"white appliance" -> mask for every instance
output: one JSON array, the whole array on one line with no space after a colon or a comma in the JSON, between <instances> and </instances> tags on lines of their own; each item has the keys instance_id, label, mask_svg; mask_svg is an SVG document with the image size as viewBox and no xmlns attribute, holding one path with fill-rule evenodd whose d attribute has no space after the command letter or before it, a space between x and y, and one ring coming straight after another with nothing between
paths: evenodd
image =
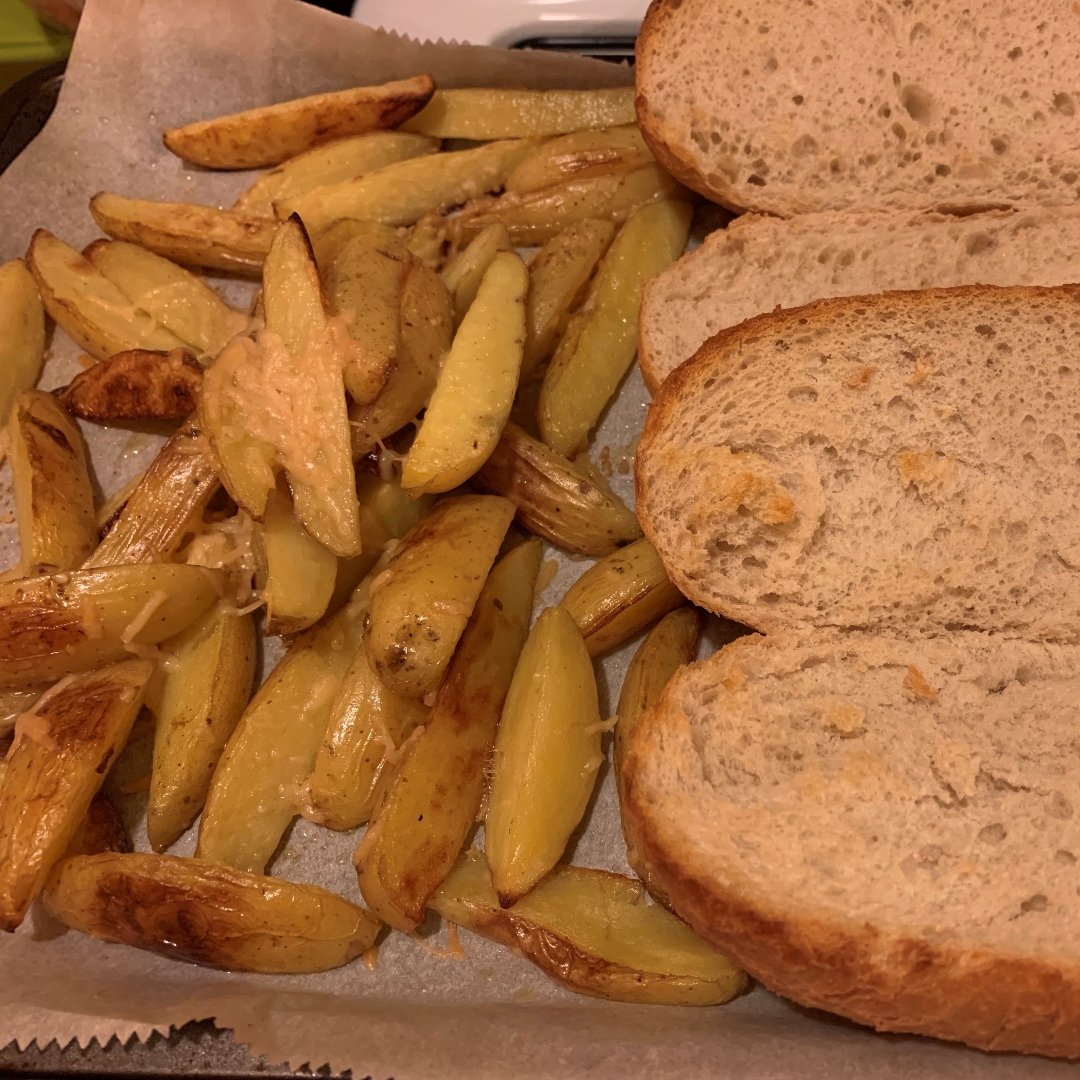
<instances>
[{"instance_id":1,"label":"white appliance","mask_svg":"<svg viewBox=\"0 0 1080 1080\"><path fill-rule=\"evenodd\" d=\"M440 0L356 0L352 18L422 39L440 39L512 47L538 47L615 59L632 58L634 39L648 4L647 0Z\"/></svg>"}]
</instances>

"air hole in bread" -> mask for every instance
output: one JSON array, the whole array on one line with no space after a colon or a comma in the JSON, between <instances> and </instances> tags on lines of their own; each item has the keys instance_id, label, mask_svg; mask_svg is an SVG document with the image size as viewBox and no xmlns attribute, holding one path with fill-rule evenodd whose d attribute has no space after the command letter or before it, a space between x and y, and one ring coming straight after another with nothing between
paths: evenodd
<instances>
[{"instance_id":1,"label":"air hole in bread","mask_svg":"<svg viewBox=\"0 0 1080 1080\"><path fill-rule=\"evenodd\" d=\"M1044 805L1045 814L1058 820L1070 820L1074 814L1073 805L1060 791L1054 791Z\"/></svg>"},{"instance_id":2,"label":"air hole in bread","mask_svg":"<svg viewBox=\"0 0 1080 1080\"><path fill-rule=\"evenodd\" d=\"M1068 117L1073 117L1075 114L1075 105L1071 95L1064 92L1058 92L1053 99L1053 109L1062 115Z\"/></svg>"},{"instance_id":3,"label":"air hole in bread","mask_svg":"<svg viewBox=\"0 0 1080 1080\"><path fill-rule=\"evenodd\" d=\"M1054 861L1062 865L1073 865L1077 862L1076 857L1072 852L1065 849L1058 849L1054 855Z\"/></svg>"},{"instance_id":4,"label":"air hole in bread","mask_svg":"<svg viewBox=\"0 0 1080 1080\"><path fill-rule=\"evenodd\" d=\"M1026 914L1032 912L1044 912L1048 906L1048 900L1046 896L1040 893L1032 896L1022 902L1020 906L1020 910L1021 914Z\"/></svg>"},{"instance_id":5,"label":"air hole in bread","mask_svg":"<svg viewBox=\"0 0 1080 1080\"><path fill-rule=\"evenodd\" d=\"M996 136L990 139L990 144L995 153L1000 155L1006 153L1008 146L1007 140L1004 137Z\"/></svg>"},{"instance_id":6,"label":"air hole in bread","mask_svg":"<svg viewBox=\"0 0 1080 1080\"><path fill-rule=\"evenodd\" d=\"M930 93L916 84L907 84L900 92L900 103L912 119L921 124L927 124L931 122L933 114L934 100Z\"/></svg>"},{"instance_id":7,"label":"air hole in bread","mask_svg":"<svg viewBox=\"0 0 1080 1080\"><path fill-rule=\"evenodd\" d=\"M996 845L1005 839L1007 832L1005 828L1001 823L996 822L985 826L981 829L977 835L977 839L982 842Z\"/></svg>"}]
</instances>

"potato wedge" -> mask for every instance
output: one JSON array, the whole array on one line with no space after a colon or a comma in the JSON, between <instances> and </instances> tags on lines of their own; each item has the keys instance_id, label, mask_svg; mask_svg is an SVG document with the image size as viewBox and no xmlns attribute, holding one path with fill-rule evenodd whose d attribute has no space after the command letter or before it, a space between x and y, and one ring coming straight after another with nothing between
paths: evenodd
<instances>
[{"instance_id":1,"label":"potato wedge","mask_svg":"<svg viewBox=\"0 0 1080 1080\"><path fill-rule=\"evenodd\" d=\"M324 971L348 963L373 945L382 925L367 912L323 888L263 877L196 859L141 853L121 854L108 853L67 858L55 868L42 895L46 911L71 928L106 941L130 945L174 958L229 971L246 971L275 974Z\"/></svg>"},{"instance_id":2,"label":"potato wedge","mask_svg":"<svg viewBox=\"0 0 1080 1080\"><path fill-rule=\"evenodd\" d=\"M402 129L434 137L479 140L556 135L588 128L602 128L633 123L635 119L633 86L578 90L555 89L547 90L492 88L438 89L424 108L402 125Z\"/></svg>"},{"instance_id":3,"label":"potato wedge","mask_svg":"<svg viewBox=\"0 0 1080 1080\"><path fill-rule=\"evenodd\" d=\"M447 219L439 212L429 211L404 231L404 240L411 253L432 270L441 271L448 258L454 254L453 238L447 224Z\"/></svg>"},{"instance_id":4,"label":"potato wedge","mask_svg":"<svg viewBox=\"0 0 1080 1080\"><path fill-rule=\"evenodd\" d=\"M501 710L528 630L542 550L541 541L532 538L511 551L493 567L422 732L405 746L372 822L354 856L361 891L370 908L389 925L410 932L420 923L429 899L453 867L480 810Z\"/></svg>"},{"instance_id":5,"label":"potato wedge","mask_svg":"<svg viewBox=\"0 0 1080 1080\"><path fill-rule=\"evenodd\" d=\"M529 274L516 252L499 252L491 263L445 359L419 431L403 464L402 487L410 493L443 493L467 481L490 456L510 414L518 384L525 332L525 303Z\"/></svg>"},{"instance_id":6,"label":"potato wedge","mask_svg":"<svg viewBox=\"0 0 1080 1080\"><path fill-rule=\"evenodd\" d=\"M114 239L132 242L184 265L231 272L252 277L258 277L272 241L276 225L272 218L188 203L155 201L131 198L113 193L103 192L94 196L90 203L91 214L101 230Z\"/></svg>"},{"instance_id":7,"label":"potato wedge","mask_svg":"<svg viewBox=\"0 0 1080 1080\"><path fill-rule=\"evenodd\" d=\"M45 229L38 229L33 235L26 257L26 264L34 278L46 310L59 326L81 347L97 359L102 360L116 353L136 349L161 350L165 351L184 346L182 341L134 304L83 256Z\"/></svg>"},{"instance_id":8,"label":"potato wedge","mask_svg":"<svg viewBox=\"0 0 1080 1080\"><path fill-rule=\"evenodd\" d=\"M275 205L278 217L284 219L297 212L311 232L318 232L340 218L356 218L375 221L388 225L410 225L430 210L441 211L481 194L501 188L507 176L536 145L535 139L516 139L489 143L479 147L416 158L386 166L362 177L321 188Z\"/></svg>"},{"instance_id":9,"label":"potato wedge","mask_svg":"<svg viewBox=\"0 0 1080 1080\"><path fill-rule=\"evenodd\" d=\"M309 96L168 129L162 134L166 148L191 163L217 169L245 169L276 165L313 147L341 138L396 127L422 109L434 92L435 84L429 75L419 75L407 79Z\"/></svg>"},{"instance_id":10,"label":"potato wedge","mask_svg":"<svg viewBox=\"0 0 1080 1080\"><path fill-rule=\"evenodd\" d=\"M632 363L637 350L640 297L645 282L672 263L685 249L692 212L688 203L663 200L636 210L617 235L603 260L582 311L583 322L561 342L545 376L540 395L537 416L542 440L558 453L569 455L582 446Z\"/></svg>"},{"instance_id":11,"label":"potato wedge","mask_svg":"<svg viewBox=\"0 0 1080 1080\"><path fill-rule=\"evenodd\" d=\"M98 240L86 248L85 255L97 270L116 285L129 300L194 349L200 356L209 361L235 336L247 328L248 318L224 302L216 292L190 271L147 249L128 242Z\"/></svg>"},{"instance_id":12,"label":"potato wedge","mask_svg":"<svg viewBox=\"0 0 1080 1080\"><path fill-rule=\"evenodd\" d=\"M518 523L566 551L600 557L641 536L641 529L636 517L614 494L595 483L579 466L556 454L513 423L508 423L492 455L472 479L482 489L509 499L515 504Z\"/></svg>"},{"instance_id":13,"label":"potato wedge","mask_svg":"<svg viewBox=\"0 0 1080 1080\"><path fill-rule=\"evenodd\" d=\"M453 298L455 327L459 325L475 298L483 278L495 257L499 253L513 250L509 235L505 227L497 223L480 233L461 251L447 262L440 275Z\"/></svg>"},{"instance_id":14,"label":"potato wedge","mask_svg":"<svg viewBox=\"0 0 1080 1080\"><path fill-rule=\"evenodd\" d=\"M403 540L395 551L387 567L372 584L369 623L364 645L373 667L387 687L404 696L419 700L438 688L513 517L513 505L505 499L487 496L460 496L440 502Z\"/></svg>"},{"instance_id":15,"label":"potato wedge","mask_svg":"<svg viewBox=\"0 0 1080 1080\"><path fill-rule=\"evenodd\" d=\"M402 288L397 361L384 388L372 403L365 405L353 405L349 411L354 456L362 456L416 418L429 401L437 381L441 364L451 341L453 322L450 297L438 275L422 263L412 262Z\"/></svg>"},{"instance_id":16,"label":"potato wedge","mask_svg":"<svg viewBox=\"0 0 1080 1080\"><path fill-rule=\"evenodd\" d=\"M147 564L65 572L0 584L0 687L21 687L57 680L67 674L91 670L148 648L177 633L212 606L225 582L223 573L196 566Z\"/></svg>"},{"instance_id":17,"label":"potato wedge","mask_svg":"<svg viewBox=\"0 0 1080 1080\"><path fill-rule=\"evenodd\" d=\"M429 711L422 703L404 697L385 686L372 668L365 651L362 647L357 653L335 696L324 736L307 783L306 798L301 810L305 817L331 828L341 830L350 829L368 820L377 801L394 755L417 726L424 723Z\"/></svg>"},{"instance_id":18,"label":"potato wedge","mask_svg":"<svg viewBox=\"0 0 1080 1080\"><path fill-rule=\"evenodd\" d=\"M9 416L15 393L35 387L42 368L45 345L45 327L44 312L35 281L22 259L15 259L0 265L0 416Z\"/></svg>"},{"instance_id":19,"label":"potato wedge","mask_svg":"<svg viewBox=\"0 0 1080 1080\"><path fill-rule=\"evenodd\" d=\"M551 352L558 336L564 329L570 312L577 306L597 264L607 249L615 232L615 226L612 222L589 219L573 224L544 243L529 263L530 284L526 312L526 337L523 360L523 375L530 375Z\"/></svg>"},{"instance_id":20,"label":"potato wedge","mask_svg":"<svg viewBox=\"0 0 1080 1080\"><path fill-rule=\"evenodd\" d=\"M356 597L338 613L297 637L244 711L214 771L200 823L197 854L205 859L257 873L264 871L303 800L303 788L315 762L336 693L361 643L368 581L359 585Z\"/></svg>"},{"instance_id":21,"label":"potato wedge","mask_svg":"<svg viewBox=\"0 0 1080 1080\"><path fill-rule=\"evenodd\" d=\"M546 141L530 154L506 180L505 191L521 193L535 191L573 179L578 179L636 168L652 162L654 158L635 123L598 130L579 130Z\"/></svg>"},{"instance_id":22,"label":"potato wedge","mask_svg":"<svg viewBox=\"0 0 1080 1080\"><path fill-rule=\"evenodd\" d=\"M146 702L156 716L153 758L146 825L148 838L155 851L164 851L182 835L202 809L214 769L251 695L256 663L256 634L251 615L239 615L231 604L222 600L168 644L172 660Z\"/></svg>"},{"instance_id":23,"label":"potato wedge","mask_svg":"<svg viewBox=\"0 0 1080 1080\"><path fill-rule=\"evenodd\" d=\"M259 176L251 186L238 197L233 208L246 213L272 215L274 203L304 195L318 187L339 183L404 160L436 152L439 148L439 141L425 136L395 131L379 131L339 139L292 157L276 168Z\"/></svg>"},{"instance_id":24,"label":"potato wedge","mask_svg":"<svg viewBox=\"0 0 1080 1080\"><path fill-rule=\"evenodd\" d=\"M0 784L0 930L11 932L19 925L56 860L62 856L77 831L112 762L125 745L154 665L147 660L128 660L97 672L75 675L56 684L16 726L16 739Z\"/></svg>"},{"instance_id":25,"label":"potato wedge","mask_svg":"<svg viewBox=\"0 0 1080 1080\"><path fill-rule=\"evenodd\" d=\"M82 419L106 424L136 421L182 419L195 410L202 381L202 369L192 353L184 347L167 352L134 350L117 353L82 371L65 387L57 391L57 395L72 414Z\"/></svg>"},{"instance_id":26,"label":"potato wedge","mask_svg":"<svg viewBox=\"0 0 1080 1080\"><path fill-rule=\"evenodd\" d=\"M404 243L402 236L404 230L374 222L348 218L336 221L325 229L309 236L321 277L346 245L358 238L363 238L370 244L380 246L386 245L396 250L396 245Z\"/></svg>"},{"instance_id":27,"label":"potato wedge","mask_svg":"<svg viewBox=\"0 0 1080 1080\"><path fill-rule=\"evenodd\" d=\"M523 648L505 702L495 744L494 762L485 827L485 848L495 890L505 907L529 892L558 862L569 838L585 813L601 765L601 724L595 676L582 636L570 615L561 608L549 608L540 614Z\"/></svg>"},{"instance_id":28,"label":"potato wedge","mask_svg":"<svg viewBox=\"0 0 1080 1080\"><path fill-rule=\"evenodd\" d=\"M460 238L468 239L497 221L507 226L515 246L531 246L541 244L575 223L589 218L621 223L640 207L662 199L687 199L690 195L657 164L649 164L635 169L575 179L536 191L511 193L467 205L448 222Z\"/></svg>"},{"instance_id":29,"label":"potato wedge","mask_svg":"<svg viewBox=\"0 0 1080 1080\"><path fill-rule=\"evenodd\" d=\"M80 565L98 541L93 492L88 472L86 449L79 429L65 409L52 395L34 389L16 394L7 433L15 509L21 549L19 571L22 576L70 569Z\"/></svg>"},{"instance_id":30,"label":"potato wedge","mask_svg":"<svg viewBox=\"0 0 1080 1080\"><path fill-rule=\"evenodd\" d=\"M363 405L372 402L385 387L397 362L401 338L400 315L404 283L414 259L398 236L358 231L348 241L338 243L332 257L320 263L328 313L342 319L354 346L344 370L345 388L352 400Z\"/></svg>"},{"instance_id":31,"label":"potato wedge","mask_svg":"<svg viewBox=\"0 0 1080 1080\"><path fill-rule=\"evenodd\" d=\"M130 495L106 535L84 564L84 569L134 563L167 562L197 522L220 486L214 457L195 424L189 421L181 426L163 446Z\"/></svg>"},{"instance_id":32,"label":"potato wedge","mask_svg":"<svg viewBox=\"0 0 1080 1080\"><path fill-rule=\"evenodd\" d=\"M86 814L64 853L64 858L80 855L91 855L107 852L119 853L133 851L133 845L122 818L114 803L100 790L91 801Z\"/></svg>"},{"instance_id":33,"label":"potato wedge","mask_svg":"<svg viewBox=\"0 0 1080 1080\"><path fill-rule=\"evenodd\" d=\"M295 516L292 502L279 488L270 493L262 524L256 527L256 539L264 569L261 587L267 602L266 632L272 634L294 634L314 624L326 611L334 591L338 567L338 558L311 536Z\"/></svg>"},{"instance_id":34,"label":"potato wedge","mask_svg":"<svg viewBox=\"0 0 1080 1080\"><path fill-rule=\"evenodd\" d=\"M646 539L640 539L608 555L580 576L563 598L561 606L571 614L581 631L591 656L600 655L624 643L648 626L684 603L685 599L671 582L655 549Z\"/></svg>"},{"instance_id":35,"label":"potato wedge","mask_svg":"<svg viewBox=\"0 0 1080 1080\"><path fill-rule=\"evenodd\" d=\"M727 958L714 950L677 918L658 905L648 904L640 883L606 871L562 865L512 908L501 909L479 852L468 851L432 899L431 906L449 921L501 943L528 959L567 989L592 996L641 1004L714 1005L730 1001L746 987L746 975Z\"/></svg>"}]
</instances>

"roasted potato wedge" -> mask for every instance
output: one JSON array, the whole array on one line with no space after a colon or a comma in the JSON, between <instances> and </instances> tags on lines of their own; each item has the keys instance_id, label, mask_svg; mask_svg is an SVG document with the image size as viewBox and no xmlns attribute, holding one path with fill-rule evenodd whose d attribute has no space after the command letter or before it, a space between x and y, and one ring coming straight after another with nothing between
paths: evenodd
<instances>
[{"instance_id":1,"label":"roasted potato wedge","mask_svg":"<svg viewBox=\"0 0 1080 1080\"><path fill-rule=\"evenodd\" d=\"M35 279L21 259L15 259L0 265L0 417L9 416L15 393L35 387L42 368L45 345L45 327L44 312Z\"/></svg>"},{"instance_id":2,"label":"roasted potato wedge","mask_svg":"<svg viewBox=\"0 0 1080 1080\"><path fill-rule=\"evenodd\" d=\"M141 853L121 854L107 853L66 858L54 869L42 897L46 910L66 926L103 940L130 945L181 960L226 970L280 974L324 971L348 963L373 945L382 925L366 911L320 887L264 877L196 859Z\"/></svg>"},{"instance_id":3,"label":"roasted potato wedge","mask_svg":"<svg viewBox=\"0 0 1080 1080\"><path fill-rule=\"evenodd\" d=\"M445 493L468 480L491 454L508 419L518 385L525 332L525 302L529 279L525 265L515 252L499 252L492 261L444 361L421 426L403 465L402 487L410 493Z\"/></svg>"},{"instance_id":4,"label":"roasted potato wedge","mask_svg":"<svg viewBox=\"0 0 1080 1080\"><path fill-rule=\"evenodd\" d=\"M355 855L359 885L369 907L389 925L410 932L420 923L429 899L453 867L480 810L501 710L528 630L542 550L541 541L532 538L506 554L492 569L422 732L405 747L380 801L375 817Z\"/></svg>"},{"instance_id":5,"label":"roasted potato wedge","mask_svg":"<svg viewBox=\"0 0 1080 1080\"><path fill-rule=\"evenodd\" d=\"M114 803L100 790L91 801L86 814L64 853L64 858L81 855L91 855L107 852L121 853L133 851L133 845L122 818Z\"/></svg>"},{"instance_id":6,"label":"roasted potato wedge","mask_svg":"<svg viewBox=\"0 0 1080 1080\"><path fill-rule=\"evenodd\" d=\"M177 551L186 535L194 526L220 486L213 454L194 423L188 421L178 429L162 447L154 461L140 479L101 542L84 564L85 569L132 563L166 562Z\"/></svg>"},{"instance_id":7,"label":"roasted potato wedge","mask_svg":"<svg viewBox=\"0 0 1080 1080\"><path fill-rule=\"evenodd\" d=\"M558 336L565 327L569 314L578 304L597 264L607 249L615 232L615 226L609 221L585 220L572 225L549 240L536 252L529 264L530 283L526 311L526 337L523 360L523 376L531 375L540 363L551 354Z\"/></svg>"},{"instance_id":8,"label":"roasted potato wedge","mask_svg":"<svg viewBox=\"0 0 1080 1080\"><path fill-rule=\"evenodd\" d=\"M277 226L272 218L188 203L145 200L104 192L94 196L90 203L91 214L101 230L114 239L132 242L184 265L231 272L258 278ZM174 346L148 345L140 343L149 348L169 348Z\"/></svg>"},{"instance_id":9,"label":"roasted potato wedge","mask_svg":"<svg viewBox=\"0 0 1080 1080\"><path fill-rule=\"evenodd\" d=\"M530 246L542 244L574 223L588 219L606 220L617 223L624 221L638 208L661 199L687 199L690 195L656 163L634 169L575 179L536 191L508 193L493 199L481 199L465 207L448 222L460 238L468 239L497 221L506 226L515 245Z\"/></svg>"},{"instance_id":10,"label":"roasted potato wedge","mask_svg":"<svg viewBox=\"0 0 1080 1080\"><path fill-rule=\"evenodd\" d=\"M358 588L358 596L338 613L297 637L246 708L215 769L200 823L197 854L203 858L253 872L263 872L302 802L303 786L311 772L326 729L335 695L361 643L368 585L365 580Z\"/></svg>"},{"instance_id":11,"label":"roasted potato wedge","mask_svg":"<svg viewBox=\"0 0 1080 1080\"><path fill-rule=\"evenodd\" d=\"M489 143L479 147L416 158L389 165L363 176L339 184L329 185L274 205L278 216L283 219L295 213L300 215L309 231L318 232L342 217L372 220L388 225L410 225L430 210L440 211L461 204L479 194L501 188L507 176L536 145L536 140L516 139Z\"/></svg>"},{"instance_id":12,"label":"roasted potato wedge","mask_svg":"<svg viewBox=\"0 0 1080 1080\"><path fill-rule=\"evenodd\" d=\"M306 798L301 812L307 817L332 829L350 829L367 821L378 798L391 759L417 726L425 722L429 710L423 704L401 696L385 686L372 668L365 651L362 647L357 653L334 699L324 737L307 784Z\"/></svg>"},{"instance_id":13,"label":"roasted potato wedge","mask_svg":"<svg viewBox=\"0 0 1080 1080\"><path fill-rule=\"evenodd\" d=\"M132 478L111 494L97 507L96 515L99 539L104 537L116 521L127 502L145 475L145 470L135 473Z\"/></svg>"},{"instance_id":14,"label":"roasted potato wedge","mask_svg":"<svg viewBox=\"0 0 1080 1080\"><path fill-rule=\"evenodd\" d=\"M335 588L338 568L338 558L312 536L296 518L291 500L278 488L270 493L262 524L256 527L256 536L264 571L261 587L267 603L267 634L292 634L311 626L326 612Z\"/></svg>"},{"instance_id":15,"label":"roasted potato wedge","mask_svg":"<svg viewBox=\"0 0 1080 1080\"><path fill-rule=\"evenodd\" d=\"M59 326L81 347L100 361L116 353L135 349L164 350L183 347L184 343L147 313L131 303L121 290L102 274L82 255L46 230L38 228L33 236L26 257L26 263L36 283L46 310Z\"/></svg>"},{"instance_id":16,"label":"roasted potato wedge","mask_svg":"<svg viewBox=\"0 0 1080 1080\"><path fill-rule=\"evenodd\" d=\"M305 97L168 129L162 137L167 148L182 158L197 165L219 169L247 169L279 164L311 148L340 138L396 127L422 109L434 92L435 84L429 75L419 75L407 79Z\"/></svg>"},{"instance_id":17,"label":"roasted potato wedge","mask_svg":"<svg viewBox=\"0 0 1080 1080\"><path fill-rule=\"evenodd\" d=\"M93 673L74 675L47 691L16 727L16 739L0 784L0 930L13 931L20 923L56 860L62 856L76 833L112 762L124 747L154 665L147 660L129 660Z\"/></svg>"},{"instance_id":18,"label":"roasted potato wedge","mask_svg":"<svg viewBox=\"0 0 1080 1080\"><path fill-rule=\"evenodd\" d=\"M490 882L480 852L469 851L464 856L430 902L432 907L447 920L505 945L526 958L567 989L592 996L641 1004L712 1005L727 1003L746 987L746 976L729 959L714 950L662 906L648 904L641 884L619 874L571 866L561 866L509 910L502 908Z\"/></svg>"},{"instance_id":19,"label":"roasted potato wedge","mask_svg":"<svg viewBox=\"0 0 1080 1080\"><path fill-rule=\"evenodd\" d=\"M595 483L580 467L555 453L514 424L509 422L491 456L472 481L483 489L511 500L515 504L517 520L526 528L567 551L594 556L604 555L641 536L641 528L635 515L609 491Z\"/></svg>"},{"instance_id":20,"label":"roasted potato wedge","mask_svg":"<svg viewBox=\"0 0 1080 1080\"><path fill-rule=\"evenodd\" d=\"M375 222L356 219L340 219L327 228L309 236L320 275L324 275L333 261L347 244L358 238L362 238L372 245L389 247L393 251L400 251L399 245L404 243L402 236L403 230Z\"/></svg>"},{"instance_id":21,"label":"roasted potato wedge","mask_svg":"<svg viewBox=\"0 0 1080 1080\"><path fill-rule=\"evenodd\" d=\"M372 584L369 623L364 645L375 672L391 690L417 700L437 689L513 517L514 507L508 500L486 496L460 496L440 502L403 540L395 551L387 567Z\"/></svg>"},{"instance_id":22,"label":"roasted potato wedge","mask_svg":"<svg viewBox=\"0 0 1080 1080\"><path fill-rule=\"evenodd\" d=\"M195 566L146 564L64 572L0 584L0 687L19 687L54 681L68 674L91 670L152 646L179 632L211 606L225 582L222 573Z\"/></svg>"},{"instance_id":23,"label":"roasted potato wedge","mask_svg":"<svg viewBox=\"0 0 1080 1080\"><path fill-rule=\"evenodd\" d=\"M646 539L640 539L610 554L586 571L567 592L560 605L571 614L581 631L591 656L597 656L617 647L657 620L685 602L684 598L671 582L655 549Z\"/></svg>"},{"instance_id":24,"label":"roasted potato wedge","mask_svg":"<svg viewBox=\"0 0 1080 1080\"><path fill-rule=\"evenodd\" d=\"M293 157L276 168L261 175L235 202L234 209L247 213L273 215L273 203L304 195L318 187L345 181L397 162L435 152L439 149L439 141L425 136L394 131L379 131L335 140Z\"/></svg>"},{"instance_id":25,"label":"roasted potato wedge","mask_svg":"<svg viewBox=\"0 0 1080 1080\"><path fill-rule=\"evenodd\" d=\"M573 179L580 179L640 167L653 161L653 157L636 124L600 130L576 131L544 142L526 158L506 180L505 191L521 193L535 191Z\"/></svg>"},{"instance_id":26,"label":"roasted potato wedge","mask_svg":"<svg viewBox=\"0 0 1080 1080\"><path fill-rule=\"evenodd\" d=\"M440 138L483 140L556 135L588 128L602 128L633 123L635 119L633 87L574 90L555 89L545 90L493 88L438 89L423 109L402 125L402 129Z\"/></svg>"},{"instance_id":27,"label":"roasted potato wedge","mask_svg":"<svg viewBox=\"0 0 1080 1080\"><path fill-rule=\"evenodd\" d=\"M475 298L481 282L496 255L502 252L513 250L508 231L500 224L496 224L476 235L464 249L447 262L441 271L440 276L453 297L455 326L459 325Z\"/></svg>"},{"instance_id":28,"label":"roasted potato wedge","mask_svg":"<svg viewBox=\"0 0 1080 1080\"><path fill-rule=\"evenodd\" d=\"M375 400L366 405L354 404L349 411L354 456L360 457L412 421L428 403L437 381L441 364L450 344L453 331L453 320L450 295L438 275L422 263L411 262L402 287L399 317L398 351L396 361L384 387Z\"/></svg>"},{"instance_id":29,"label":"roasted potato wedge","mask_svg":"<svg viewBox=\"0 0 1080 1080\"><path fill-rule=\"evenodd\" d=\"M22 576L74 568L82 563L97 542L97 525L85 446L79 429L65 409L52 395L34 389L16 394L7 431L15 509L21 552L19 570Z\"/></svg>"},{"instance_id":30,"label":"roasted potato wedge","mask_svg":"<svg viewBox=\"0 0 1080 1080\"><path fill-rule=\"evenodd\" d=\"M640 297L645 282L672 263L685 249L692 213L689 203L662 200L637 210L617 234L603 260L582 311L582 322L561 342L545 376L540 395L537 417L542 440L559 454L570 455L583 444L633 362L637 350Z\"/></svg>"},{"instance_id":31,"label":"roasted potato wedge","mask_svg":"<svg viewBox=\"0 0 1080 1080\"><path fill-rule=\"evenodd\" d=\"M98 271L115 284L130 301L191 347L203 358L210 360L235 336L246 329L248 321L246 316L227 305L215 291L190 271L147 249L128 242L98 240L86 248L85 255Z\"/></svg>"},{"instance_id":32,"label":"roasted potato wedge","mask_svg":"<svg viewBox=\"0 0 1080 1080\"><path fill-rule=\"evenodd\" d=\"M504 907L528 893L558 862L572 833L584 815L602 762L601 741L602 724L592 663L578 627L562 608L548 608L539 616L523 648L505 702L495 744L494 762L485 827L485 849L494 887Z\"/></svg>"},{"instance_id":33,"label":"roasted potato wedge","mask_svg":"<svg viewBox=\"0 0 1080 1080\"><path fill-rule=\"evenodd\" d=\"M251 615L240 615L231 604L222 600L169 643L171 662L146 700L156 718L153 759L147 815L147 836L155 851L165 851L190 826L202 808L216 764L249 699L255 674L256 635Z\"/></svg>"},{"instance_id":34,"label":"roasted potato wedge","mask_svg":"<svg viewBox=\"0 0 1080 1080\"><path fill-rule=\"evenodd\" d=\"M185 347L165 352L134 350L117 353L82 371L65 387L56 393L72 414L82 419L106 424L136 421L181 419L195 410L202 381L202 367Z\"/></svg>"}]
</instances>

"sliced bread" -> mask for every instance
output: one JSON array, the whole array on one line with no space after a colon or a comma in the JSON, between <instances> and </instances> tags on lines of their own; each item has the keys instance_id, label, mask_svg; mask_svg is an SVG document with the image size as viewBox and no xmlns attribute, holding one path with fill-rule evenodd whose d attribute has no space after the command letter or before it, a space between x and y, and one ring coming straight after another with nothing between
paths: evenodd
<instances>
[{"instance_id":1,"label":"sliced bread","mask_svg":"<svg viewBox=\"0 0 1080 1080\"><path fill-rule=\"evenodd\" d=\"M707 338L752 316L829 297L977 283L999 285L1054 285L1080 281L1080 205L1050 209L990 211L961 217L928 213L826 213L802 215L786 220L764 215L747 215L710 234L703 244L650 281L645 287L640 311L638 360L647 385L653 393L673 369L692 355Z\"/></svg>"},{"instance_id":2,"label":"sliced bread","mask_svg":"<svg viewBox=\"0 0 1080 1080\"><path fill-rule=\"evenodd\" d=\"M991 1049L1080 1057L1080 648L964 633L927 637L813 634L744 637L704 662L684 668L634 729L624 769L624 818L631 842L671 904L695 929L768 987L805 1005L823 1008L884 1030L923 1033Z\"/></svg>"},{"instance_id":3,"label":"sliced bread","mask_svg":"<svg viewBox=\"0 0 1080 1080\"><path fill-rule=\"evenodd\" d=\"M1080 193L1080 96L1076 78L1080 23L1073 0L1052 0L1035 6L1010 0L890 0L880 3L869 0L777 0L768 4L731 0L653 0L637 43L637 111L643 134L659 160L681 181L724 206L787 215L811 211L876 207L915 210L1037 202L1073 203Z\"/></svg>"},{"instance_id":4,"label":"sliced bread","mask_svg":"<svg viewBox=\"0 0 1080 1080\"><path fill-rule=\"evenodd\" d=\"M665 382L649 413L637 455L638 514L676 586L702 606L764 631L833 627L925 633L948 629L971 629L1066 641L1080 641L1080 287L967 287L820 301L802 308L757 317L716 336Z\"/></svg>"}]
</instances>

